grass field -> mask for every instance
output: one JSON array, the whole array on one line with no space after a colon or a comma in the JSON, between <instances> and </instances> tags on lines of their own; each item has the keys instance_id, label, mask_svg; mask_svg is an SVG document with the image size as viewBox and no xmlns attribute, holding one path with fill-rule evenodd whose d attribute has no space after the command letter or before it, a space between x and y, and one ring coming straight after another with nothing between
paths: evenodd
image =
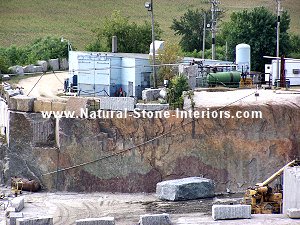
<instances>
[{"instance_id":1,"label":"grass field","mask_svg":"<svg viewBox=\"0 0 300 225\"><path fill-rule=\"evenodd\" d=\"M23 45L27 44L38 37L44 37L48 35L52 35L69 39L74 46L81 51L93 38L92 29L101 26L103 18L110 16L113 10L120 10L122 15L129 16L131 21L141 22L145 20L151 21L147 11L144 7L145 0L82 0L52 0L48 1L34 0L0 0L0 46L5 47L12 44L19 45ZM164 31L163 40L179 40L174 36L173 31L169 28L172 23L172 18L178 18L186 12L190 8L210 8L209 4L203 3L203 0L154 0L154 7L155 19L161 26ZM274 12L276 11L276 0L254 0L250 1L242 0L221 0L220 8L226 11L225 21L228 19L231 12L244 9L250 9L256 6L265 6ZM300 0L282 0L283 9L288 10L291 16L291 32L300 35Z\"/></svg>"}]
</instances>

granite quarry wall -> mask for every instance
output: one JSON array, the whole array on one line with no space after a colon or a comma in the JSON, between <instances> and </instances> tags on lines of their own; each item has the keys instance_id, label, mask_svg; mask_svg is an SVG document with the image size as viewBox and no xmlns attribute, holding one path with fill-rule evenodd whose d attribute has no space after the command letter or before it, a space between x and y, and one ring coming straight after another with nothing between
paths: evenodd
<instances>
[{"instance_id":1,"label":"granite quarry wall","mask_svg":"<svg viewBox=\"0 0 300 225\"><path fill-rule=\"evenodd\" d=\"M289 161L300 155L300 112L299 107L291 105L259 105L255 106L233 106L229 108L233 114L236 110L261 110L263 114L263 119L200 119L185 126L183 124L192 120L175 118L165 119L136 119L132 118L122 119L43 119L40 113L10 112L10 140L9 147L2 151L0 155L1 165L5 166L3 181L8 183L10 176L22 176L39 180L45 189L65 191L84 191L88 192L99 191L122 192L154 192L156 183L163 180L193 176L201 176L212 179L216 182L216 191L226 191L226 187L233 191L244 191L247 187L264 180ZM116 156L97 161L86 165L48 175L43 174L98 159L137 145L167 132L176 127L181 128L149 143Z\"/></svg>"}]
</instances>

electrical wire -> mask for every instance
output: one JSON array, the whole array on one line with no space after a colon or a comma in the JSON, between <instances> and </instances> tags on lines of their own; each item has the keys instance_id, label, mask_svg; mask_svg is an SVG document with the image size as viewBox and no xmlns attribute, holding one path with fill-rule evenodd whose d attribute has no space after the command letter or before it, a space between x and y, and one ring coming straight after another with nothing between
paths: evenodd
<instances>
[{"instance_id":1,"label":"electrical wire","mask_svg":"<svg viewBox=\"0 0 300 225\"><path fill-rule=\"evenodd\" d=\"M134 146L105 156L101 157L97 159L93 160L83 163L68 167L58 170L42 174L42 176L49 175L73 169L91 164L95 163L99 161L113 157L124 153L140 147L147 144L152 142L165 136L195 121L196 120L192 120L187 122L182 124L183 125L178 126L171 130L155 137L149 140ZM219 111L225 108L250 96L255 94L256 92L257 91L254 92L249 94L232 102L220 107L213 111ZM200 118L196 119L197 120Z\"/></svg>"},{"instance_id":2,"label":"electrical wire","mask_svg":"<svg viewBox=\"0 0 300 225\"><path fill-rule=\"evenodd\" d=\"M33 90L39 82L43 76L44 75L45 75L44 71L38 80L31 89L27 95L28 97L29 95Z\"/></svg>"}]
</instances>

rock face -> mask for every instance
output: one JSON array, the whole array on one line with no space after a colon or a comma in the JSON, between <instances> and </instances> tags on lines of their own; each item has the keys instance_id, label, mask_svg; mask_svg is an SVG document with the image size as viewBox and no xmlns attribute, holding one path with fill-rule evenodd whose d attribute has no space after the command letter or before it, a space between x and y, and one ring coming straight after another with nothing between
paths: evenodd
<instances>
[{"instance_id":1,"label":"rock face","mask_svg":"<svg viewBox=\"0 0 300 225\"><path fill-rule=\"evenodd\" d=\"M214 184L212 180L204 178L198 177L189 177L191 178L187 178L171 180L160 182L156 185L156 193L158 197L159 198L163 200L177 201L178 200L189 200L209 197L213 197L214 195Z\"/></svg>"},{"instance_id":2,"label":"rock face","mask_svg":"<svg viewBox=\"0 0 300 225\"><path fill-rule=\"evenodd\" d=\"M57 121L53 118L43 119L39 113L30 113L10 112L10 136L9 151L5 154L9 160L5 174L6 178L12 176L20 176L37 180L48 190L56 190L56 174L41 176L46 173L56 171L57 167L64 168L96 160L95 162L58 173L58 191L78 191L155 192L157 183L163 180L178 179L186 177L202 176L215 181L215 192L225 191L228 187L231 191L244 191L247 187L263 181L287 163L288 159L292 159L300 155L300 111L297 105L251 105L249 106L233 106L226 108L233 114L237 111L262 110L263 119L200 119L196 120L171 117L167 119L137 119L130 117L123 119L71 119L63 118ZM59 144L59 151L55 147ZM116 153L124 150L122 154ZM198 110L206 110L205 107ZM144 142L148 144L139 145ZM132 147L139 144L137 148Z\"/></svg>"}]
</instances>

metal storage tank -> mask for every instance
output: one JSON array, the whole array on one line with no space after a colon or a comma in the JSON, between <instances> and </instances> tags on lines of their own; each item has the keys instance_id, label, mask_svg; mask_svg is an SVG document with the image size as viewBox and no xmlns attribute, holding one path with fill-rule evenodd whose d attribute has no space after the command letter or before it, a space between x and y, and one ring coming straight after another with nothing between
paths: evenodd
<instances>
[{"instance_id":1,"label":"metal storage tank","mask_svg":"<svg viewBox=\"0 0 300 225\"><path fill-rule=\"evenodd\" d=\"M236 58L237 70L241 72L246 72L250 73L251 69L251 50L250 45L242 43L243 44L238 44L236 47Z\"/></svg>"},{"instance_id":2,"label":"metal storage tank","mask_svg":"<svg viewBox=\"0 0 300 225\"><path fill-rule=\"evenodd\" d=\"M223 72L209 73L207 77L207 81L209 86L218 86L235 87L239 87L240 77L241 79L241 73L236 71L231 71L233 72Z\"/></svg>"}]
</instances>

